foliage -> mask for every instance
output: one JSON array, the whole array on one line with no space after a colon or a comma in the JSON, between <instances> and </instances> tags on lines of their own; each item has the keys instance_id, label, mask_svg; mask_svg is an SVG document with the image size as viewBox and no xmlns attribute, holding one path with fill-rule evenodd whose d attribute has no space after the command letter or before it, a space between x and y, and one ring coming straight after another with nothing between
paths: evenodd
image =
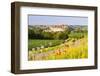
<instances>
[{"instance_id":1,"label":"foliage","mask_svg":"<svg viewBox=\"0 0 100 76\"><path fill-rule=\"evenodd\" d=\"M57 39L62 40L63 39L64 40L70 38L78 38L76 39L83 38L87 33L87 29L86 28L82 29L78 27L72 30L72 28L70 31L70 27L68 30L68 28L63 31L55 32L49 32L45 31L47 32L44 31L45 29L38 27L33 27L30 29L29 27L28 32L28 38L31 39L43 39L54 40L52 39L59 40Z\"/></svg>"},{"instance_id":2,"label":"foliage","mask_svg":"<svg viewBox=\"0 0 100 76\"><path fill-rule=\"evenodd\" d=\"M48 40L53 39L60 39L58 40L63 39L67 39L68 37L68 32L67 31L59 32L47 32L43 31L43 29L37 28L39 29L35 28L34 28L32 29L28 29L28 38L31 39L50 39Z\"/></svg>"},{"instance_id":3,"label":"foliage","mask_svg":"<svg viewBox=\"0 0 100 76\"><path fill-rule=\"evenodd\" d=\"M79 39L84 37L84 34L79 32L80 33L75 32L74 33L70 33L69 36L69 38L74 38Z\"/></svg>"}]
</instances>

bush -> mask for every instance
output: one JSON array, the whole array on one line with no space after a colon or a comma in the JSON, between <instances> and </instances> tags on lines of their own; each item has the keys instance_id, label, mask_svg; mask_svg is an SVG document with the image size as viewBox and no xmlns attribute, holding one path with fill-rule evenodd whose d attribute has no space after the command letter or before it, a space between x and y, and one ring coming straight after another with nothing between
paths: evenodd
<instances>
[{"instance_id":1,"label":"bush","mask_svg":"<svg viewBox=\"0 0 100 76\"><path fill-rule=\"evenodd\" d=\"M84 34L82 33L77 33L73 32L75 33L71 33L67 36L69 36L69 38L74 38L79 39L84 37Z\"/></svg>"}]
</instances>

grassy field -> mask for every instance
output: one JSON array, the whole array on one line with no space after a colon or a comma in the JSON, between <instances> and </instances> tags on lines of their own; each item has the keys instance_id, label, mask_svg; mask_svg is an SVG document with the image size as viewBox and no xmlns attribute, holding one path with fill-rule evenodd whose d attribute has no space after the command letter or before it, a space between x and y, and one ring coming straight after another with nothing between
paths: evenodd
<instances>
[{"instance_id":1,"label":"grassy field","mask_svg":"<svg viewBox=\"0 0 100 76\"><path fill-rule=\"evenodd\" d=\"M70 38L72 39L68 39L64 42L63 40L29 40L29 46L32 50L29 51L29 60L50 60L65 59L74 59L87 58L88 56L88 43L87 45L88 40L87 37L85 37L80 39L76 39ZM34 48L37 47L41 47L43 44L44 46L43 48L36 49L32 49L33 46ZM49 45L48 47L45 46Z\"/></svg>"},{"instance_id":2,"label":"grassy field","mask_svg":"<svg viewBox=\"0 0 100 76\"><path fill-rule=\"evenodd\" d=\"M31 49L34 48L43 47L44 48L53 46L58 45L64 42L64 40L45 40L33 39L34 40L30 39L28 42L28 46L29 50L33 50Z\"/></svg>"}]
</instances>

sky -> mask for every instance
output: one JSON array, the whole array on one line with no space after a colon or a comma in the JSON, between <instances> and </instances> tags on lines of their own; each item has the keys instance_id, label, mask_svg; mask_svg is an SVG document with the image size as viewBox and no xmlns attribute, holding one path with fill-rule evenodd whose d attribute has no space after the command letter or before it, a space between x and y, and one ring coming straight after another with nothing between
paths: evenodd
<instances>
[{"instance_id":1,"label":"sky","mask_svg":"<svg viewBox=\"0 0 100 76\"><path fill-rule=\"evenodd\" d=\"M51 25L62 24L75 25L88 25L88 17L84 17L72 16L52 16L38 15L29 15L28 18L28 25Z\"/></svg>"}]
</instances>

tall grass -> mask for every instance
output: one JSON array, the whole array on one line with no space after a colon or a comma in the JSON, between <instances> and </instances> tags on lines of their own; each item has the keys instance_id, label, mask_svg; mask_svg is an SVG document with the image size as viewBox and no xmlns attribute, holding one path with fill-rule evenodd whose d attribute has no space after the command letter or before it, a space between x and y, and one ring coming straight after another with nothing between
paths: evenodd
<instances>
[{"instance_id":1,"label":"tall grass","mask_svg":"<svg viewBox=\"0 0 100 76\"><path fill-rule=\"evenodd\" d=\"M87 37L83 38L77 40L73 42L71 39L69 41L59 45L51 47L44 48L40 50L36 51L35 50L29 51L29 60L50 60L65 59L77 59L88 58L88 46L87 41L88 43ZM41 58L38 57L39 55L40 57Z\"/></svg>"}]
</instances>

